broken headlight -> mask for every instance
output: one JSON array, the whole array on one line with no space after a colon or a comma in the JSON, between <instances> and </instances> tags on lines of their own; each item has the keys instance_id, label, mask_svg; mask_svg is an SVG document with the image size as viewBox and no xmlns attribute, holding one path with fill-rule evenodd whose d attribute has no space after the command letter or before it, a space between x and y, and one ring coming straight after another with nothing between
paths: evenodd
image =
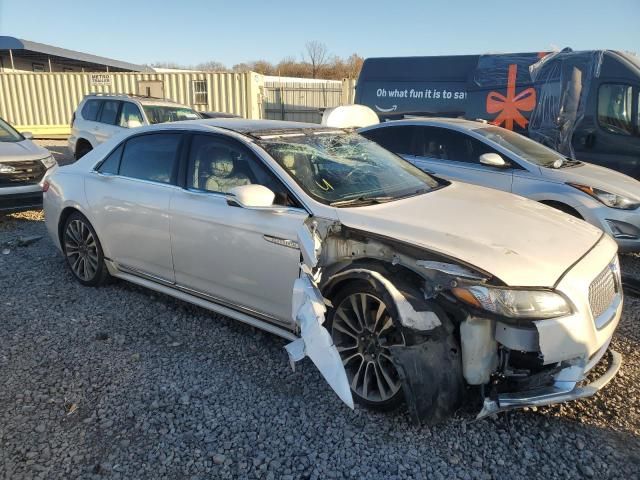
<instances>
[{"instance_id":1,"label":"broken headlight","mask_svg":"<svg viewBox=\"0 0 640 480\"><path fill-rule=\"evenodd\" d=\"M500 316L517 319L546 319L568 315L572 312L571 307L564 297L557 293L545 290L520 290L479 285L471 285L452 288L452 293L463 302L474 307Z\"/></svg>"}]
</instances>

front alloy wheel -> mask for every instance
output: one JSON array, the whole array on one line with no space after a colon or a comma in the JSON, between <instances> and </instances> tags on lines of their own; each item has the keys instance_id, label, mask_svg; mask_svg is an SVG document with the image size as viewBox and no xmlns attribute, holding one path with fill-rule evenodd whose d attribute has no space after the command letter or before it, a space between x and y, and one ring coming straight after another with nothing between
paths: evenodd
<instances>
[{"instance_id":1,"label":"front alloy wheel","mask_svg":"<svg viewBox=\"0 0 640 480\"><path fill-rule=\"evenodd\" d=\"M392 361L390 346L405 345L405 339L395 326L391 313L378 292L361 287L359 291L351 291L339 296L337 305L331 319L331 334L335 345L341 357L356 401L369 406L384 408L394 407L402 400L401 381L398 373Z\"/></svg>"}]
</instances>

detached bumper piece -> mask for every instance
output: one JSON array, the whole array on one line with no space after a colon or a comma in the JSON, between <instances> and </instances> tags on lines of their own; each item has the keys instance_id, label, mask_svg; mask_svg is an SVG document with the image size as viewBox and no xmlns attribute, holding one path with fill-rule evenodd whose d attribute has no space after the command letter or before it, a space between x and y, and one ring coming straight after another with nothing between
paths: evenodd
<instances>
[{"instance_id":1,"label":"detached bumper piece","mask_svg":"<svg viewBox=\"0 0 640 480\"><path fill-rule=\"evenodd\" d=\"M596 380L591 383L578 388L576 382L563 382L557 381L554 385L535 389L524 392L498 394L497 399L486 398L477 419L508 410L549 405L589 397L594 395L611 381L620 369L622 361L621 354L609 349L609 366L606 372Z\"/></svg>"},{"instance_id":2,"label":"detached bumper piece","mask_svg":"<svg viewBox=\"0 0 640 480\"><path fill-rule=\"evenodd\" d=\"M42 208L43 202L43 196L41 191L15 194L5 195L7 194L2 194L2 190L0 188L0 212L15 212L25 210L38 209Z\"/></svg>"}]
</instances>

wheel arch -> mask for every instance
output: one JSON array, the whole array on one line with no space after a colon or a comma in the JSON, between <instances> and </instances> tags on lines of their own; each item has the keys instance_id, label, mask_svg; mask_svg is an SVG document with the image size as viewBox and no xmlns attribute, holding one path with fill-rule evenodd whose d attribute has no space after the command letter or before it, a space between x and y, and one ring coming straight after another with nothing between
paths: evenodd
<instances>
[{"instance_id":1,"label":"wheel arch","mask_svg":"<svg viewBox=\"0 0 640 480\"><path fill-rule=\"evenodd\" d=\"M76 159L81 146L88 146L89 150L93 150L95 147L93 143L88 138L84 137L80 137L76 140L75 147L74 156L76 156Z\"/></svg>"},{"instance_id":2,"label":"wheel arch","mask_svg":"<svg viewBox=\"0 0 640 480\"><path fill-rule=\"evenodd\" d=\"M584 220L584 216L574 207L564 202L557 200L539 200L539 203L543 204L556 209L573 216L580 219Z\"/></svg>"},{"instance_id":3,"label":"wheel arch","mask_svg":"<svg viewBox=\"0 0 640 480\"><path fill-rule=\"evenodd\" d=\"M369 270L377 272L387 277L392 281L403 277L402 284L413 285L418 289L422 283L424 279L414 271L402 265L394 265L389 262L375 258L364 257L352 262L345 262L334 265L325 270L326 276L326 280L321 283L321 290L325 298L331 299L342 288L348 284L359 281L375 282L385 289L376 279L366 275L362 270Z\"/></svg>"},{"instance_id":4,"label":"wheel arch","mask_svg":"<svg viewBox=\"0 0 640 480\"><path fill-rule=\"evenodd\" d=\"M75 203L72 204L65 205L63 209L62 209L58 218L57 231L58 239L60 243L61 248L63 248L63 241L64 227L69 216L75 212L77 212L84 216L91 225L95 231L101 241L102 238L95 223L84 209L79 205ZM106 251L103 244L103 248L106 256Z\"/></svg>"}]
</instances>

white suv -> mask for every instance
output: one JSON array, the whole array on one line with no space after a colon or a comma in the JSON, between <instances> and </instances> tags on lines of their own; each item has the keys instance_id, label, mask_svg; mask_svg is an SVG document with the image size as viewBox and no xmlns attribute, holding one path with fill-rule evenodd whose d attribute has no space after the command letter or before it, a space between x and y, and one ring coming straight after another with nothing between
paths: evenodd
<instances>
[{"instance_id":1,"label":"white suv","mask_svg":"<svg viewBox=\"0 0 640 480\"><path fill-rule=\"evenodd\" d=\"M79 159L98 145L127 128L133 128L146 125L184 120L191 120L201 118L200 114L191 108L165 99L122 94L122 95L93 94L85 96L72 116L71 125L71 135L68 140L68 146L75 158Z\"/></svg>"}]
</instances>

